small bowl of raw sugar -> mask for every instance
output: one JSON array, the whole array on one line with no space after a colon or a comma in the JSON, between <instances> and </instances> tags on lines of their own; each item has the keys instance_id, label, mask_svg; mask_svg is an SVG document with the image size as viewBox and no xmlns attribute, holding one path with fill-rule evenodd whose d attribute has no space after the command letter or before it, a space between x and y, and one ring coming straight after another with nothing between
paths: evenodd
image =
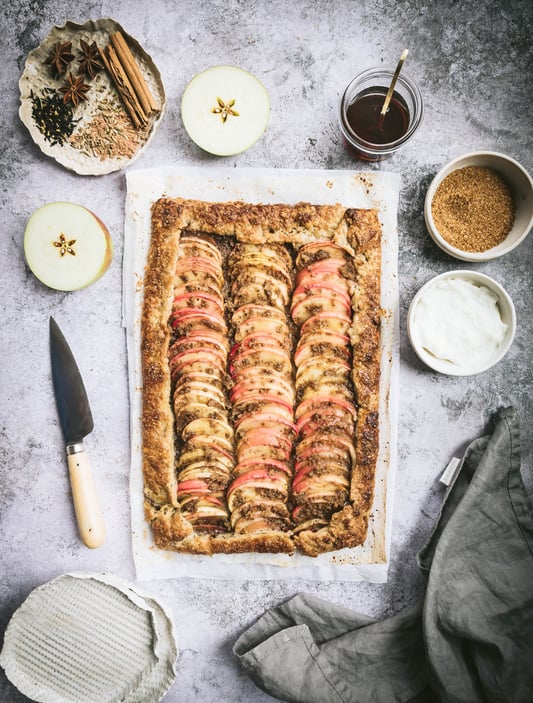
<instances>
[{"instance_id":1,"label":"small bowl of raw sugar","mask_svg":"<svg viewBox=\"0 0 533 703\"><path fill-rule=\"evenodd\" d=\"M457 259L473 262L487 261L508 253L524 240L533 225L533 182L527 171L515 160L503 154L487 151L478 151L460 157L450 162L437 173L430 185L425 198L424 215L427 228L432 238L441 249Z\"/></svg>"},{"instance_id":2,"label":"small bowl of raw sugar","mask_svg":"<svg viewBox=\"0 0 533 703\"><path fill-rule=\"evenodd\" d=\"M410 306L407 319L407 326L410 343L420 360L434 370L447 375L462 376L477 374L488 370L503 358L511 346L516 330L516 315L513 302L503 287L490 277L474 271L459 270L445 273L435 277L426 283L415 295Z\"/></svg>"}]
</instances>

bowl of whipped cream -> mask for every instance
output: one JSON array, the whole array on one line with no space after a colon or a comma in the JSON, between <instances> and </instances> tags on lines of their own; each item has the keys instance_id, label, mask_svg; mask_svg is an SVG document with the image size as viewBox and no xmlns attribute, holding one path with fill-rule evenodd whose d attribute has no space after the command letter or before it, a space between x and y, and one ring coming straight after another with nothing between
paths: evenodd
<instances>
[{"instance_id":1,"label":"bowl of whipped cream","mask_svg":"<svg viewBox=\"0 0 533 703\"><path fill-rule=\"evenodd\" d=\"M410 343L420 360L432 369L444 374L459 376L478 374L488 370L503 358L512 344L516 329L516 313L512 300L503 287L487 275L473 271L459 270L441 274L431 279L415 294L408 311L407 326Z\"/></svg>"}]
</instances>

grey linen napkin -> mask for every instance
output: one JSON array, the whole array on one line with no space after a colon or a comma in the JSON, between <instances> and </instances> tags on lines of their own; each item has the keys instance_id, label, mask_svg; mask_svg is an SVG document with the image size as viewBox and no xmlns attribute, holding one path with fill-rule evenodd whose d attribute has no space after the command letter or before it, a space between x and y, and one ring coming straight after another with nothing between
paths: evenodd
<instances>
[{"instance_id":1,"label":"grey linen napkin","mask_svg":"<svg viewBox=\"0 0 533 703\"><path fill-rule=\"evenodd\" d=\"M495 415L493 433L476 439L468 446L452 485L447 490L440 516L426 546L419 554L420 568L429 575L423 603L405 609L390 618L377 620L303 593L264 614L233 646L244 668L259 687L282 700L306 703L377 703L438 701L445 703L533 703L533 515L520 474L519 424L515 411L509 407Z\"/></svg>"}]
</instances>

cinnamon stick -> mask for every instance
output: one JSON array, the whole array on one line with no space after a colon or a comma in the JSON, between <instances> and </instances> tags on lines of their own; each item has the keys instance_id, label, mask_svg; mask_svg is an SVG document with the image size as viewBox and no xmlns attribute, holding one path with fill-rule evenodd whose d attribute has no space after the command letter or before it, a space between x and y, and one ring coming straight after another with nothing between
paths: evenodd
<instances>
[{"instance_id":1,"label":"cinnamon stick","mask_svg":"<svg viewBox=\"0 0 533 703\"><path fill-rule=\"evenodd\" d=\"M147 84L129 47L121 32L118 31L110 35L111 42L120 60L120 62L132 86L143 109L147 115L159 112L159 107L157 103L154 99Z\"/></svg>"},{"instance_id":2,"label":"cinnamon stick","mask_svg":"<svg viewBox=\"0 0 533 703\"><path fill-rule=\"evenodd\" d=\"M114 49L111 45L106 46L107 52L99 48L99 52L105 67L112 78L122 100L135 127L140 128L146 126L148 121L148 117L138 99L134 89L126 74Z\"/></svg>"}]
</instances>

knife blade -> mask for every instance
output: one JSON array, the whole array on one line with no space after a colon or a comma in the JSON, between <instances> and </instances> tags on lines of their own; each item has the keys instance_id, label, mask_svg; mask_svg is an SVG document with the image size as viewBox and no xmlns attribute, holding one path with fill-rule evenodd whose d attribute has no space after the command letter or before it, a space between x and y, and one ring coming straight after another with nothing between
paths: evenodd
<instances>
[{"instance_id":1,"label":"knife blade","mask_svg":"<svg viewBox=\"0 0 533 703\"><path fill-rule=\"evenodd\" d=\"M85 451L83 439L93 431L94 424L84 384L78 367L69 345L55 320L50 316L50 346L52 377L58 413L64 436L70 480L77 523L81 539L88 548L96 548L102 545L106 538L104 520L89 461Z\"/></svg>"}]
</instances>

